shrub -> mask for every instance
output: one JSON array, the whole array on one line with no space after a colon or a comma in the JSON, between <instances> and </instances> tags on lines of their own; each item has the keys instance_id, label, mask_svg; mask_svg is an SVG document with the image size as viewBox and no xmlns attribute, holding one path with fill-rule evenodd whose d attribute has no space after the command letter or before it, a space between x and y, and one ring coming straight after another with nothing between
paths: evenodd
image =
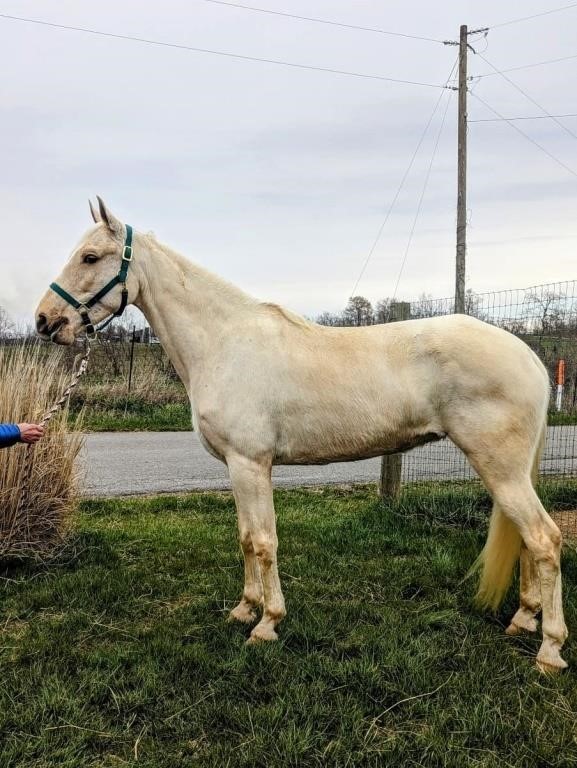
<instances>
[{"instance_id":1,"label":"shrub","mask_svg":"<svg viewBox=\"0 0 577 768\"><path fill-rule=\"evenodd\" d=\"M0 451L0 556L17 555L21 556L44 557L53 552L63 540L69 529L76 504L77 457L82 446L79 419L71 426L67 424L68 410L67 405L50 420L44 438L32 449L20 444ZM67 385L70 373L62 367L62 353L55 349L48 350L38 344L30 343L21 346L0 348L0 417L2 421L21 422L39 422ZM23 483L28 450L33 451L31 474L28 484ZM25 502L19 512L18 505L21 494L25 494Z\"/></svg>"}]
</instances>

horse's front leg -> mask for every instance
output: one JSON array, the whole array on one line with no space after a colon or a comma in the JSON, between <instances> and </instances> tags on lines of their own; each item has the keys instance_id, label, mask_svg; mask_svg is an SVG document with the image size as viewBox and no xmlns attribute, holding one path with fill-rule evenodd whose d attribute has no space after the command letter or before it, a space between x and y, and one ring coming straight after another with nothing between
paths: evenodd
<instances>
[{"instance_id":1,"label":"horse's front leg","mask_svg":"<svg viewBox=\"0 0 577 768\"><path fill-rule=\"evenodd\" d=\"M243 549L246 557L248 552L248 565L245 559L245 592L238 608L244 603L246 592L246 578L248 574L251 590L249 594L252 609L257 593L254 589L255 574L260 570L263 593L263 614L261 620L252 631L248 642L256 642L277 639L276 626L286 614L284 601L277 569L277 540L271 476L271 465L269 461L261 462L238 456L226 457L241 527L241 543L244 536L245 542ZM250 534L250 545L247 541Z\"/></svg>"},{"instance_id":2,"label":"horse's front leg","mask_svg":"<svg viewBox=\"0 0 577 768\"><path fill-rule=\"evenodd\" d=\"M257 619L256 608L263 603L263 592L259 564L255 554L245 505L240 504L235 493L238 521L239 537L244 559L244 587L241 600L230 612L229 621L238 621L249 624Z\"/></svg>"}]
</instances>

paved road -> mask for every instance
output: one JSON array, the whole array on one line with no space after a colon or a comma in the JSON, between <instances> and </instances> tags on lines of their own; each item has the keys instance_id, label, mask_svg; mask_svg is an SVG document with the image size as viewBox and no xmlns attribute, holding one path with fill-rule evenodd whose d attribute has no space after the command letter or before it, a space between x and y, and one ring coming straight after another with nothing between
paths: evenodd
<instances>
[{"instance_id":1,"label":"paved road","mask_svg":"<svg viewBox=\"0 0 577 768\"><path fill-rule=\"evenodd\" d=\"M83 460L83 494L90 496L115 496L196 490L217 490L230 488L226 467L208 454L202 447L194 433L183 432L103 433L87 435ZM380 458L347 463L338 463L321 466L277 466L273 471L275 486L299 486L367 482L375 482L379 476ZM405 455L403 466L404 479L420 480L474 477L461 453L448 440L418 448ZM542 468L546 472L570 472L577 475L577 427L549 427L547 449Z\"/></svg>"}]
</instances>

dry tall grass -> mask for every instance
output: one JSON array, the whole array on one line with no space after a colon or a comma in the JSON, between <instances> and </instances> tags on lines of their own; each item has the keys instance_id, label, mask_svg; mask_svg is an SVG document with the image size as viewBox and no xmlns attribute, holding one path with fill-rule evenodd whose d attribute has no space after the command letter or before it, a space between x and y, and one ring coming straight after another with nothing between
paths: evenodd
<instances>
[{"instance_id":1,"label":"dry tall grass","mask_svg":"<svg viewBox=\"0 0 577 768\"><path fill-rule=\"evenodd\" d=\"M75 461L82 446L82 437L78 430L80 423L71 428L67 423L67 406L50 419L44 438L32 450L21 444L0 451L0 556L21 555L46 558L63 541L69 528L76 501L77 471ZM21 346L0 348L0 420L4 422L39 422L69 382L70 372L62 368L62 355L56 350L48 351L35 343ZM22 483L27 449L34 451L31 475L27 487ZM23 492L27 501L18 514L18 500Z\"/></svg>"}]
</instances>

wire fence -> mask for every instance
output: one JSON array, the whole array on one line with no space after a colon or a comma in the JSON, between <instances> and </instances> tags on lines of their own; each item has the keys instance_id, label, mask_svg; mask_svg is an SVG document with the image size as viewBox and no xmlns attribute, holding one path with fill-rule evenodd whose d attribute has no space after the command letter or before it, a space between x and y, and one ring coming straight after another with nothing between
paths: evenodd
<instances>
[{"instance_id":1,"label":"wire fence","mask_svg":"<svg viewBox=\"0 0 577 768\"><path fill-rule=\"evenodd\" d=\"M530 287L479 294L468 292L466 299L466 313L511 332L528 344L538 355L547 368L552 383L549 410L549 423L546 449L540 468L541 476L549 481L577 477L577 281L567 281ZM445 440L418 448L404 455L402 473L403 482L455 480L469 480L477 477L461 452L446 438ZM453 312L453 299L422 298L415 302L398 302L390 308L390 319L421 318L445 315Z\"/></svg>"}]
</instances>

